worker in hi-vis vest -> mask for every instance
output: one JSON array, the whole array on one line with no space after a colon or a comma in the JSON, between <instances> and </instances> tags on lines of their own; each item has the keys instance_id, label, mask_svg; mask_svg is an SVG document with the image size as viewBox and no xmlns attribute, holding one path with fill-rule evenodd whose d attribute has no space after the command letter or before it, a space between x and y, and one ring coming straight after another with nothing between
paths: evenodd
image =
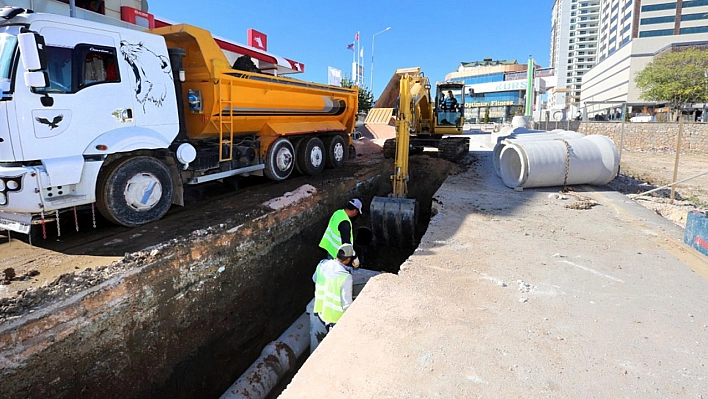
<instances>
[{"instance_id":1,"label":"worker in hi-vis vest","mask_svg":"<svg viewBox=\"0 0 708 399\"><path fill-rule=\"evenodd\" d=\"M338 248L335 259L324 259L318 265L312 278L315 285L315 295L313 313L317 315L321 325L312 327L318 344L340 319L352 302L353 279L351 274L352 268L352 261L357 257L351 243L345 243Z\"/></svg>"},{"instance_id":2,"label":"worker in hi-vis vest","mask_svg":"<svg viewBox=\"0 0 708 399\"><path fill-rule=\"evenodd\" d=\"M340 209L334 212L330 219L326 230L318 246L322 248L327 252L329 259L334 259L340 246L345 243L354 244L354 240L352 220L354 218L362 213L362 203L359 199L355 198L348 202L344 209Z\"/></svg>"}]
</instances>

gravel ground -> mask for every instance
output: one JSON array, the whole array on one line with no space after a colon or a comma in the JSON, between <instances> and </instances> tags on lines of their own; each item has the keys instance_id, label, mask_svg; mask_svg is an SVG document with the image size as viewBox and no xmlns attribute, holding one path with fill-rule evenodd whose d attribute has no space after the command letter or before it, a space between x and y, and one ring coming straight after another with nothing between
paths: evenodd
<instances>
[{"instance_id":1,"label":"gravel ground","mask_svg":"<svg viewBox=\"0 0 708 399\"><path fill-rule=\"evenodd\" d=\"M609 184L612 188L625 194L639 203L661 215L682 227L686 226L686 216L689 211L695 210L704 212L708 210L708 175L700 174L708 172L708 155L700 154L680 155L676 165L676 154L670 150L638 151L624 151L621 158L621 175ZM671 188L665 188L646 196L640 196L636 195L668 184L673 181L674 168L677 164L676 181L691 179L676 186L674 196L674 202L670 200Z\"/></svg>"},{"instance_id":2,"label":"gravel ground","mask_svg":"<svg viewBox=\"0 0 708 399\"><path fill-rule=\"evenodd\" d=\"M708 264L704 256L683 244L681 228L608 187L576 187L575 194L560 196L557 188L514 191L505 187L492 171L490 153L479 150L472 153L473 164L468 171L449 178L436 195L437 213L419 247L396 275L385 275L372 279L341 321L304 365L280 398L470 398L525 397L650 398L708 398L708 290ZM635 182L624 182L627 191L634 191Z\"/></svg>"}]
</instances>

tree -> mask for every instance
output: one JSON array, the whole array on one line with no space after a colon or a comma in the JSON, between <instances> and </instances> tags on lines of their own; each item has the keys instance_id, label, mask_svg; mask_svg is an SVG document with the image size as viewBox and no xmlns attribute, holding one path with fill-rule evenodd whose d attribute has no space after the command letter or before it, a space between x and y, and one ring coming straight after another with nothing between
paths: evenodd
<instances>
[{"instance_id":1,"label":"tree","mask_svg":"<svg viewBox=\"0 0 708 399\"><path fill-rule=\"evenodd\" d=\"M359 86L358 97L358 111L366 113L372 108L373 104L373 94L370 90L363 86ZM343 78L341 82L341 86L350 88L355 86L351 80L347 78Z\"/></svg>"},{"instance_id":2,"label":"tree","mask_svg":"<svg viewBox=\"0 0 708 399\"><path fill-rule=\"evenodd\" d=\"M708 83L704 74L708 69L708 50L701 50L694 48L672 51L656 56L635 78L635 83L642 92L640 98L649 101L666 101L670 108L677 111L686 103L704 102L708 101Z\"/></svg>"}]
</instances>

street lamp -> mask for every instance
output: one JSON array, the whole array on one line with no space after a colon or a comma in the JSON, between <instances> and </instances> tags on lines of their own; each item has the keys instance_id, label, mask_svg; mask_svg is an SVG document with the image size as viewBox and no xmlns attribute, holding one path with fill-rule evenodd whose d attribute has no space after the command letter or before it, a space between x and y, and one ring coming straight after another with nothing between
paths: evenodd
<instances>
[{"instance_id":1,"label":"street lamp","mask_svg":"<svg viewBox=\"0 0 708 399\"><path fill-rule=\"evenodd\" d=\"M374 74L374 47L375 39L376 35L383 33L390 30L391 28L392 27L388 27L383 30L372 35L371 59L372 57L371 62L370 81L370 90L373 97L374 94L373 82Z\"/></svg>"}]
</instances>

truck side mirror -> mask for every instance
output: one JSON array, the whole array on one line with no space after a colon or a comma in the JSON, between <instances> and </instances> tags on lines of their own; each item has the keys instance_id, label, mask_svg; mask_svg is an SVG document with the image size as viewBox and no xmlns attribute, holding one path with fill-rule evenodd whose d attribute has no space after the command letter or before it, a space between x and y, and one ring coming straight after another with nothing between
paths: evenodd
<instances>
[{"instance_id":1,"label":"truck side mirror","mask_svg":"<svg viewBox=\"0 0 708 399\"><path fill-rule=\"evenodd\" d=\"M26 70L24 77L27 86L36 88L41 87L46 87L48 83L48 78L45 71L46 67L45 43L41 35L31 32L18 34L18 41L22 60Z\"/></svg>"},{"instance_id":2,"label":"truck side mirror","mask_svg":"<svg viewBox=\"0 0 708 399\"><path fill-rule=\"evenodd\" d=\"M33 32L27 32L18 34L18 41L22 59L26 69L32 71L46 69L46 58L44 52L45 43L42 36Z\"/></svg>"},{"instance_id":3,"label":"truck side mirror","mask_svg":"<svg viewBox=\"0 0 708 399\"><path fill-rule=\"evenodd\" d=\"M24 78L26 86L33 88L43 88L47 86L48 78L46 71L29 71L24 73Z\"/></svg>"}]
</instances>

